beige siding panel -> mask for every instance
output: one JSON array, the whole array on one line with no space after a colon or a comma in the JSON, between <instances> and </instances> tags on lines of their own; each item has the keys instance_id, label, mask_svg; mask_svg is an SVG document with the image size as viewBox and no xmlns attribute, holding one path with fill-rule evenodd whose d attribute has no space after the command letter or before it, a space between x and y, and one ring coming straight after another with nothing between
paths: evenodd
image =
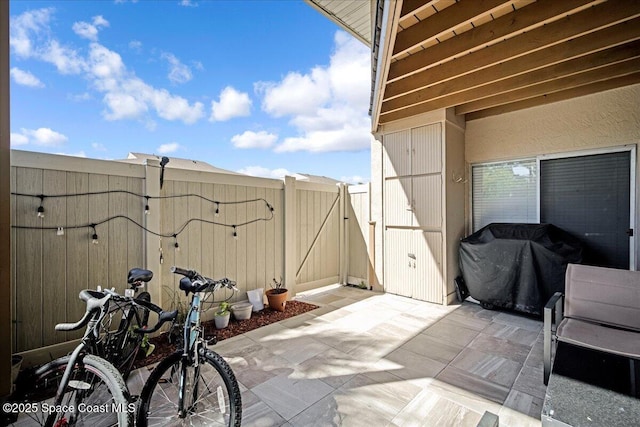
<instances>
[{"instance_id":1,"label":"beige siding panel","mask_svg":"<svg viewBox=\"0 0 640 427\"><path fill-rule=\"evenodd\" d=\"M67 273L67 296L66 303L67 322L74 322L80 319L85 312L86 306L78 297L80 291L89 288L95 288L95 284L89 282L89 253L91 241L86 237L90 229L83 228L75 229L68 229L64 230L67 247L66 269ZM67 199L67 217L66 226L81 225L89 223L89 196L79 196ZM69 172L67 176L67 194L87 193L89 189L89 174ZM66 340L76 339L82 337L83 331L76 331L66 333Z\"/></svg>"},{"instance_id":2,"label":"beige siding panel","mask_svg":"<svg viewBox=\"0 0 640 427\"><path fill-rule=\"evenodd\" d=\"M175 309L175 303L180 294L176 291L177 276L170 273L170 267L176 265L175 260L175 252L173 246L173 238L161 237L161 247L163 260L161 265L162 271L162 280L161 284L162 304L163 308L170 309ZM161 221L161 234L166 235L174 232L174 199L166 198L160 199ZM173 195L174 181L165 181L161 192L161 196Z\"/></svg>"},{"instance_id":3,"label":"beige siding panel","mask_svg":"<svg viewBox=\"0 0 640 427\"><path fill-rule=\"evenodd\" d=\"M272 278L268 276L270 274L267 270L266 261L267 263L266 255L267 247L268 249L266 238L266 229L269 224L263 220L256 223L257 232L256 236L257 244L257 261L256 266L257 288L264 288L265 291L269 289ZM256 188L256 198L261 198L266 199L267 195L265 188Z\"/></svg>"},{"instance_id":4,"label":"beige siding panel","mask_svg":"<svg viewBox=\"0 0 640 427\"><path fill-rule=\"evenodd\" d=\"M43 240L43 262L42 266L43 276L42 286L43 292L43 309L42 313L43 327L43 338L42 345L49 345L65 341L66 333L56 332L54 328L56 324L69 321L75 321L80 319L69 319L65 311L66 301L69 297L78 298L67 294L66 261L67 256L66 249L66 235L58 236L55 230L43 230L42 234ZM41 224L45 227L55 227L66 224L67 217L67 198L63 197L45 198L45 217ZM66 173L62 171L43 170L43 194L52 195L66 194Z\"/></svg>"},{"instance_id":5,"label":"beige siding panel","mask_svg":"<svg viewBox=\"0 0 640 427\"><path fill-rule=\"evenodd\" d=\"M257 256L257 222L247 225L244 231L247 249L246 260L246 286L245 290L251 290L263 287L262 280L258 281L256 268ZM256 199L256 187L247 187L247 199ZM249 218L257 218L257 210L255 204L249 208L247 214Z\"/></svg>"},{"instance_id":6,"label":"beige siding panel","mask_svg":"<svg viewBox=\"0 0 640 427\"><path fill-rule=\"evenodd\" d=\"M411 188L412 178L408 177L406 178L389 179L385 180L384 197L384 217L386 226L412 226L411 197Z\"/></svg>"},{"instance_id":7,"label":"beige siding panel","mask_svg":"<svg viewBox=\"0 0 640 427\"><path fill-rule=\"evenodd\" d=\"M367 279L368 267L369 262L368 257L367 247L369 224L369 196L368 191L357 192L351 193L351 187L349 187L349 201L350 199L348 220L349 226L349 245L348 250L349 252L348 275L356 278Z\"/></svg>"},{"instance_id":8,"label":"beige siding panel","mask_svg":"<svg viewBox=\"0 0 640 427\"><path fill-rule=\"evenodd\" d=\"M383 172L385 177L406 176L411 174L411 130L406 130L389 134L384 136L384 142L383 146L384 152L384 167Z\"/></svg>"},{"instance_id":9,"label":"beige siding panel","mask_svg":"<svg viewBox=\"0 0 640 427\"><path fill-rule=\"evenodd\" d=\"M275 243L276 239L275 230L275 221L266 222L262 221L265 227L265 254L266 280L270 283L273 278L280 278L279 272L276 268ZM253 218L269 218L268 210L262 201L253 204L256 205L256 216ZM265 189L265 199L268 201L273 200L273 189Z\"/></svg>"},{"instance_id":10,"label":"beige siding panel","mask_svg":"<svg viewBox=\"0 0 640 427\"><path fill-rule=\"evenodd\" d=\"M436 123L431 125L415 128L411 130L412 151L411 160L411 174L414 175L437 173L442 170L442 132L440 123Z\"/></svg>"},{"instance_id":11,"label":"beige siding panel","mask_svg":"<svg viewBox=\"0 0 640 427\"><path fill-rule=\"evenodd\" d=\"M24 229L16 229L16 282L14 286L14 295L16 295L16 311L15 315L17 324L16 343L15 351L23 351L42 346L43 327L42 320L43 303L42 284L42 230ZM40 227L43 220L37 217L37 209L39 205L39 199L30 197L16 197L16 223L21 226ZM16 168L16 191L20 193L33 194L42 194L42 183L43 175L42 170L23 168Z\"/></svg>"},{"instance_id":12,"label":"beige siding panel","mask_svg":"<svg viewBox=\"0 0 640 427\"><path fill-rule=\"evenodd\" d=\"M439 304L443 304L443 292L445 291L443 282L442 259L442 234L438 232L423 232L415 231L413 234L413 240L412 245L417 259L415 265L413 283L413 298Z\"/></svg>"},{"instance_id":13,"label":"beige siding panel","mask_svg":"<svg viewBox=\"0 0 640 427\"><path fill-rule=\"evenodd\" d=\"M189 243L189 235L188 230L178 235L176 239L170 238L169 251L173 253L174 259L174 265L189 269L193 267L189 263L189 254L190 250ZM167 231L170 233L175 233L181 229L189 218L188 199L184 197L170 199L173 203L173 215L174 219L173 228ZM188 190L188 183L183 181L174 181L172 195L178 195L187 194ZM179 290L179 280L181 277L177 275L171 275L175 277L173 284L176 292L182 300L187 301L187 298ZM179 247L175 249L174 245L177 240Z\"/></svg>"},{"instance_id":14,"label":"beige siding panel","mask_svg":"<svg viewBox=\"0 0 640 427\"><path fill-rule=\"evenodd\" d=\"M411 282L412 276L412 265L413 259L410 258L411 250L412 230L407 230L389 229L385 231L385 259L384 282L385 291L394 294L410 297L412 296Z\"/></svg>"},{"instance_id":15,"label":"beige siding panel","mask_svg":"<svg viewBox=\"0 0 640 427\"><path fill-rule=\"evenodd\" d=\"M89 259L89 281L90 287L95 289L97 286L108 287L110 283L109 270L109 246L110 242L108 228L108 224L103 224L96 227L96 233L99 237L98 244L92 244L92 239L93 229L89 228L85 230L84 239L88 243ZM89 212L89 223L96 223L107 218L109 211L109 194L89 195L89 204L88 208ZM109 190L109 177L106 175L89 174L89 192L105 192Z\"/></svg>"},{"instance_id":16,"label":"beige siding panel","mask_svg":"<svg viewBox=\"0 0 640 427\"><path fill-rule=\"evenodd\" d=\"M412 197L413 215L412 224L414 227L435 228L440 229L442 225L442 198L441 175L426 175L412 178Z\"/></svg>"},{"instance_id":17,"label":"beige siding panel","mask_svg":"<svg viewBox=\"0 0 640 427\"><path fill-rule=\"evenodd\" d=\"M202 255L202 222L198 221L191 221L181 236L185 235L188 236L188 266L200 272L206 276L211 274L203 270ZM202 209L205 202L201 198L192 196L182 199L183 203L187 204L188 212L188 216L187 220L202 218ZM187 193L202 195L201 183L188 182L187 187Z\"/></svg>"},{"instance_id":18,"label":"beige siding panel","mask_svg":"<svg viewBox=\"0 0 640 427\"><path fill-rule=\"evenodd\" d=\"M220 226L209 223L202 222L201 225L202 234L201 235L201 271L205 276L215 278L214 273L214 259L215 255L214 246L214 237L215 229ZM215 215L215 204L203 200L200 216L204 220L212 222L217 222ZM214 189L214 185L209 183L202 183L201 188L202 196L210 200L215 200Z\"/></svg>"},{"instance_id":19,"label":"beige siding panel","mask_svg":"<svg viewBox=\"0 0 640 427\"><path fill-rule=\"evenodd\" d=\"M234 301L237 301L242 295L246 300L247 278L247 248L248 238L245 226L237 228L238 237L236 241L237 257L237 265L235 277L229 277L236 282L240 292L234 294ZM238 224L247 222L247 213L252 209L255 211L256 202L252 203L242 203L237 205L236 219L234 222ZM247 200L247 188L243 186L238 186L236 196L239 201Z\"/></svg>"},{"instance_id":20,"label":"beige siding panel","mask_svg":"<svg viewBox=\"0 0 640 427\"><path fill-rule=\"evenodd\" d=\"M109 287L115 287L118 292L123 292L128 270L127 259L127 237L128 221L123 218L118 218L108 222L100 227L104 235L100 237L100 241L108 239L109 243L108 259L109 279L107 285ZM109 193L109 199L108 216L113 217L119 215L126 215L129 195L122 193ZM127 190L127 177L109 176L109 190Z\"/></svg>"},{"instance_id":21,"label":"beige siding panel","mask_svg":"<svg viewBox=\"0 0 640 427\"><path fill-rule=\"evenodd\" d=\"M279 278L284 276L284 201L284 191L280 189L275 189L271 191L272 197L269 201L272 205L274 209L272 222L275 230L275 248L274 252L275 256L274 260L275 270L275 276ZM269 218L271 214L267 211L268 216L265 218Z\"/></svg>"},{"instance_id":22,"label":"beige siding panel","mask_svg":"<svg viewBox=\"0 0 640 427\"><path fill-rule=\"evenodd\" d=\"M16 288L16 270L17 248L16 244L17 240L17 229L12 227L11 230L11 311L12 329L11 333L12 339L12 350L15 351L17 347L16 342L17 332L16 309L17 311L16 302L17 293ZM10 198L10 223L14 225L17 223L16 209L17 201L17 196L12 194ZM10 191L15 194L16 190L16 167L12 166L10 169Z\"/></svg>"},{"instance_id":23,"label":"beige siding panel","mask_svg":"<svg viewBox=\"0 0 640 427\"><path fill-rule=\"evenodd\" d=\"M234 279L237 277L237 272L238 264L237 260L238 252L238 239L233 238L233 230L230 228L226 228L225 237L227 254L226 259L226 266L224 276ZM226 205L228 224L232 225L237 223L237 219L238 205L234 204ZM237 195L237 186L228 185L226 191L225 201L230 202L234 202L238 200ZM229 298L233 295L230 290L225 289L218 292L215 299Z\"/></svg>"},{"instance_id":24,"label":"beige siding panel","mask_svg":"<svg viewBox=\"0 0 640 427\"><path fill-rule=\"evenodd\" d=\"M128 271L132 268L141 268L145 267L145 231L141 229L138 225L128 221L127 228L127 265L125 273L128 276ZM128 202L126 215L138 224L144 224L144 207L146 203L146 199L130 195L126 197ZM144 194L144 183L142 179L129 177L127 181L128 191L137 194ZM126 275L119 282L121 289L127 288ZM158 215L157 211L154 215Z\"/></svg>"}]
</instances>

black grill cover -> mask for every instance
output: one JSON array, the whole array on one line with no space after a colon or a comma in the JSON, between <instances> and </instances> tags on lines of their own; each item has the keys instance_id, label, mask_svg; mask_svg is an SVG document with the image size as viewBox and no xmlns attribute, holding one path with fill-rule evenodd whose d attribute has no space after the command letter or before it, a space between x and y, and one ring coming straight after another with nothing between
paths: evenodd
<instances>
[{"instance_id":1,"label":"black grill cover","mask_svg":"<svg viewBox=\"0 0 640 427\"><path fill-rule=\"evenodd\" d=\"M576 238L556 226L549 224L518 224L494 223L486 226L461 241L459 253L460 267L469 294L475 299L502 308L511 309L531 314L541 315L544 305L556 291L564 292L566 267L568 263L580 263L582 259L582 246Z\"/></svg>"}]
</instances>

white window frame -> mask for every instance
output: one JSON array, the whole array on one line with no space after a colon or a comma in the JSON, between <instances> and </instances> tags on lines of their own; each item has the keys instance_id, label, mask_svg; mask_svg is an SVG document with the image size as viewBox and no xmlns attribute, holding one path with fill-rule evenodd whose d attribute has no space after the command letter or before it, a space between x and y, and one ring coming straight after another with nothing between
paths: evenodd
<instances>
[{"instance_id":1,"label":"white window frame","mask_svg":"<svg viewBox=\"0 0 640 427\"><path fill-rule=\"evenodd\" d=\"M526 161L536 160L537 175L536 194L537 222L540 223L540 164L542 160L557 159L623 152L630 152L630 209L629 228L634 230L634 235L629 238L629 265L631 270L637 270L636 234L639 232L636 228L636 165L637 161L636 156L636 144L628 144L622 146L573 151L550 154L545 154L529 157L502 160L491 162L479 162L470 165L469 175L470 179L469 194L469 205L470 207L468 223L468 229L473 231L473 167L511 162Z\"/></svg>"}]
</instances>

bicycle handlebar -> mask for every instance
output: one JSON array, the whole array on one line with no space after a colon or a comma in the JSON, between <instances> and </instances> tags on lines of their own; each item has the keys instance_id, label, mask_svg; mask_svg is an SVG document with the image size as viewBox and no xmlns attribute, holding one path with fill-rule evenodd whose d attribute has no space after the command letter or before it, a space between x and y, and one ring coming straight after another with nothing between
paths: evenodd
<instances>
[{"instance_id":1,"label":"bicycle handlebar","mask_svg":"<svg viewBox=\"0 0 640 427\"><path fill-rule=\"evenodd\" d=\"M89 290L82 290L79 294L79 298L87 303L87 307L86 312L78 322L74 323L60 323L55 326L55 331L72 331L80 329L88 324L93 314L107 303L107 302L111 297L111 295L105 295L100 292Z\"/></svg>"},{"instance_id":2,"label":"bicycle handlebar","mask_svg":"<svg viewBox=\"0 0 640 427\"><path fill-rule=\"evenodd\" d=\"M186 289L181 287L186 293L191 292L201 292L206 290L207 288L219 285L235 291L240 291L236 286L236 282L225 277L225 278L218 280L214 280L203 276L195 270L190 270L175 266L171 266L170 272L187 277L191 281L200 280L203 282L200 286L196 286Z\"/></svg>"}]
</instances>

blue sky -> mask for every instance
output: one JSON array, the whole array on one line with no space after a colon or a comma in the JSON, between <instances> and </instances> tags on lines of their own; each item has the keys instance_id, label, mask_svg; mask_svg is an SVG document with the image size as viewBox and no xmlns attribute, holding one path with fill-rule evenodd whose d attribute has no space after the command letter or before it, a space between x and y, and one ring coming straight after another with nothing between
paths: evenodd
<instances>
[{"instance_id":1,"label":"blue sky","mask_svg":"<svg viewBox=\"0 0 640 427\"><path fill-rule=\"evenodd\" d=\"M288 173L312 173L350 182L369 181L370 119L368 115L370 79L370 50L301 0L208 1L168 0L32 1L11 0L11 148L105 159L123 159L131 151L201 160L218 167L259 176L280 177Z\"/></svg>"}]
</instances>

